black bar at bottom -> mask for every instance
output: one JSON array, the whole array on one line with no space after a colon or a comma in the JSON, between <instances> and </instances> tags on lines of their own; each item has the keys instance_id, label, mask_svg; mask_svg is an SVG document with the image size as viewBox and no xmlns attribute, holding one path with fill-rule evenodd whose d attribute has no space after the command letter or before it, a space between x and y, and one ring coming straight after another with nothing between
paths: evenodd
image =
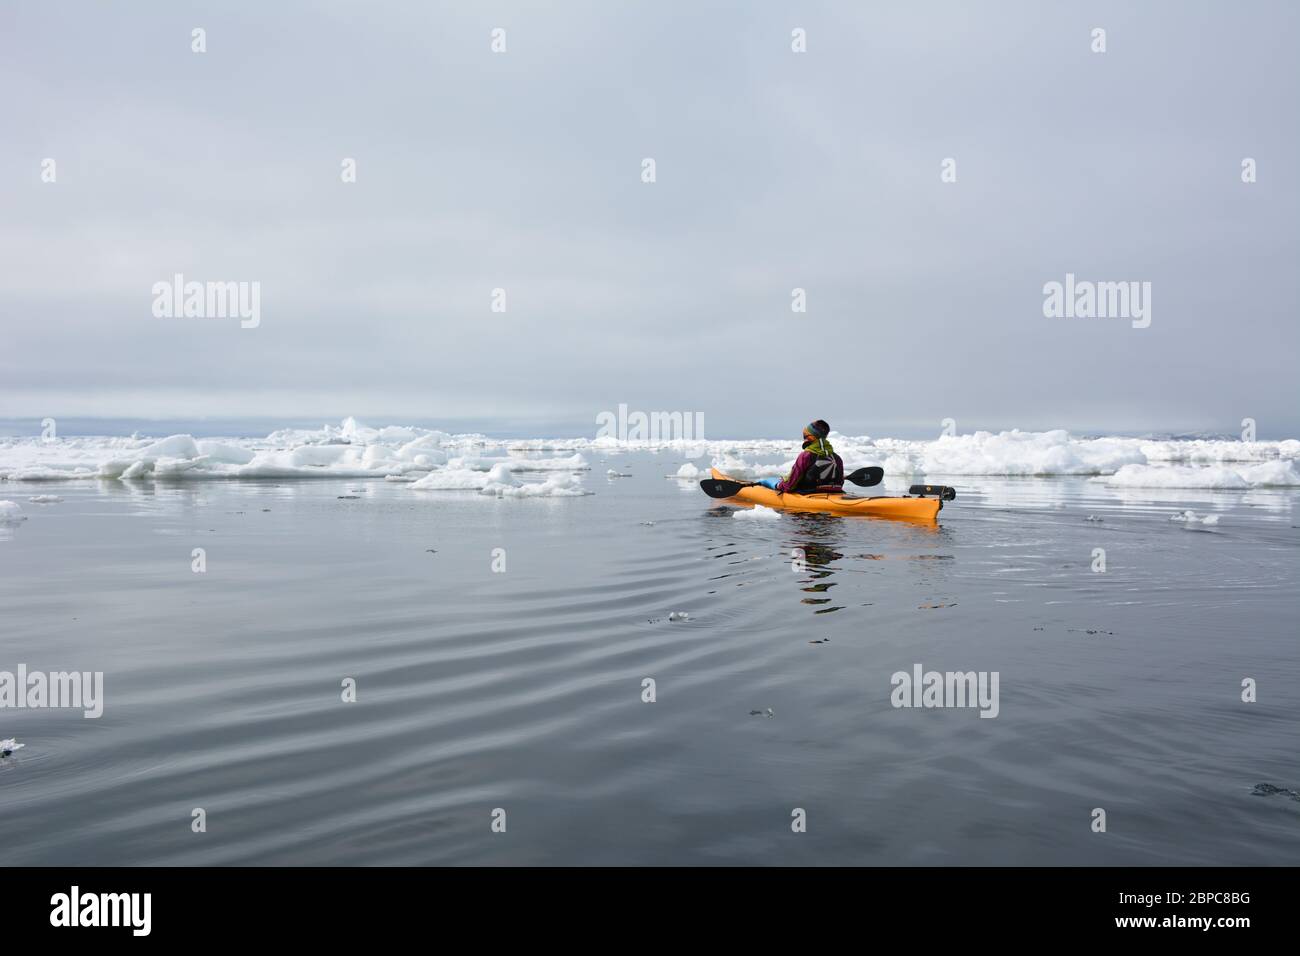
<instances>
[{"instance_id":1,"label":"black bar at bottom","mask_svg":"<svg viewBox=\"0 0 1300 956\"><path fill-rule=\"evenodd\" d=\"M472 928L496 942L503 935L578 937L625 927L633 936L702 920L715 929L725 925L732 941L766 936L774 919L796 930L814 920L819 931L841 927L872 939L973 940L1041 940L1044 933L1065 938L1100 935L1182 939L1195 934L1226 943L1260 929L1274 936L1292 922L1293 871L1265 869L964 868L689 869L475 868L420 869L340 868L95 869L0 869L4 937L9 944L29 935L56 937L76 932L79 943L150 938L174 943L239 937L251 941L291 936L296 944L395 941L432 930L444 943L455 945L449 931ZM85 922L117 922L110 926L85 926Z\"/></svg>"}]
</instances>

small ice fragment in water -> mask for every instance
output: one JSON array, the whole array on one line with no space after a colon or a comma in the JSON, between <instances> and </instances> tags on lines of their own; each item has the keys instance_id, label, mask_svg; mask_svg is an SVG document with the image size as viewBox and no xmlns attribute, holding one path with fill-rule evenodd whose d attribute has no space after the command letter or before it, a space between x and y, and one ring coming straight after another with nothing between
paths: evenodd
<instances>
[{"instance_id":1,"label":"small ice fragment in water","mask_svg":"<svg viewBox=\"0 0 1300 956\"><path fill-rule=\"evenodd\" d=\"M1170 517L1170 521L1177 522L1182 522L1189 525L1193 524L1214 525L1218 523L1219 516L1215 515L1197 516L1192 510L1186 510L1175 514Z\"/></svg>"},{"instance_id":2,"label":"small ice fragment in water","mask_svg":"<svg viewBox=\"0 0 1300 956\"><path fill-rule=\"evenodd\" d=\"M1101 517L1094 515L1090 515L1085 518L1086 521L1093 522L1102 522L1104 519Z\"/></svg>"},{"instance_id":3,"label":"small ice fragment in water","mask_svg":"<svg viewBox=\"0 0 1300 956\"><path fill-rule=\"evenodd\" d=\"M15 523L21 521L26 520L26 516L22 515L20 506L15 502L8 500L0 500L0 524L7 523Z\"/></svg>"},{"instance_id":4,"label":"small ice fragment in water","mask_svg":"<svg viewBox=\"0 0 1300 956\"><path fill-rule=\"evenodd\" d=\"M611 469L607 471L607 477L612 478L633 477L630 473L619 472Z\"/></svg>"},{"instance_id":5,"label":"small ice fragment in water","mask_svg":"<svg viewBox=\"0 0 1300 956\"><path fill-rule=\"evenodd\" d=\"M62 498L56 495L38 495L29 497L29 502L41 504L63 502Z\"/></svg>"},{"instance_id":6,"label":"small ice fragment in water","mask_svg":"<svg viewBox=\"0 0 1300 956\"><path fill-rule=\"evenodd\" d=\"M0 740L0 758L5 758L10 756L16 751L26 746L25 744L19 743L13 738Z\"/></svg>"},{"instance_id":7,"label":"small ice fragment in water","mask_svg":"<svg viewBox=\"0 0 1300 956\"><path fill-rule=\"evenodd\" d=\"M669 616L669 621L685 621L689 619L689 613L682 611L678 612L671 612Z\"/></svg>"},{"instance_id":8,"label":"small ice fragment in water","mask_svg":"<svg viewBox=\"0 0 1300 956\"><path fill-rule=\"evenodd\" d=\"M774 716L774 711L770 707L763 710L751 710L749 713L750 716L765 716L770 718Z\"/></svg>"}]
</instances>

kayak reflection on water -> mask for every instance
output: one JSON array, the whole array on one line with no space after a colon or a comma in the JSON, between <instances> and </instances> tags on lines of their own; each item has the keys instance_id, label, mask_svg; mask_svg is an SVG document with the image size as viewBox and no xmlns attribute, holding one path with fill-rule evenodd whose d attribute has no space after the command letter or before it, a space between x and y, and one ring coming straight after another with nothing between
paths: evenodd
<instances>
[{"instance_id":1,"label":"kayak reflection on water","mask_svg":"<svg viewBox=\"0 0 1300 956\"><path fill-rule=\"evenodd\" d=\"M709 557L727 563L726 572L708 579L713 583L740 577L734 584L739 588L754 583L753 572L761 570L761 578L772 584L771 564L755 565L760 559L776 560L781 595L794 583L799 604L817 615L831 614L849 607L870 607L894 594L901 582L919 587L918 601L934 607L947 606L949 570L944 567L954 556L932 551L949 536L935 523L853 520L841 515L814 512L776 511L742 502L737 506L716 507L704 512L710 519L720 519L728 530L721 538L712 527L707 535L715 541L708 549ZM736 536L735 517L756 513L768 516L764 521L745 521L745 531ZM765 554L755 556L745 544L761 540ZM854 577L838 578L844 572Z\"/></svg>"},{"instance_id":2,"label":"kayak reflection on water","mask_svg":"<svg viewBox=\"0 0 1300 956\"><path fill-rule=\"evenodd\" d=\"M842 519L830 515L808 514L795 514L790 516L798 526L798 534L788 549L794 570L802 575L799 579L800 588L806 595L800 603L817 607L816 614L831 613L843 609L843 605L832 605L832 598L824 595L838 583L828 580L838 569L831 563L844 559L844 554L831 545L843 539Z\"/></svg>"},{"instance_id":3,"label":"kayak reflection on water","mask_svg":"<svg viewBox=\"0 0 1300 956\"><path fill-rule=\"evenodd\" d=\"M907 573L907 579L923 585L942 588L950 573L943 566L953 555L933 553L923 547L918 552L917 547L946 535L935 525L905 524L903 539L891 538L886 546L888 553L860 553L856 545L866 543L859 533L864 526L839 516L810 513L795 513L786 516L795 526L794 533L785 543L783 556L789 561L801 593L800 604L816 607L815 614L826 614L841 610L846 604L836 603L829 590L843 583L831 580L838 573L879 575L883 570L852 566L859 561L877 562L892 558L899 561L918 562L917 573ZM858 599L847 593L841 593L839 600L854 604ZM867 603L862 606L868 606L877 599L873 589L868 586ZM852 583L848 591L855 592L860 588ZM871 543L878 545L887 543L877 539ZM896 549L901 543L904 547L901 553Z\"/></svg>"}]
</instances>

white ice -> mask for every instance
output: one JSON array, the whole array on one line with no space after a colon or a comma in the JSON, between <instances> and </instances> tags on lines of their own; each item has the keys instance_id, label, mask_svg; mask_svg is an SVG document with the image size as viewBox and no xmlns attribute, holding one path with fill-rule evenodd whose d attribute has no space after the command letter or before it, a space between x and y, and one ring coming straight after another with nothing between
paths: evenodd
<instances>
[{"instance_id":1,"label":"white ice","mask_svg":"<svg viewBox=\"0 0 1300 956\"><path fill-rule=\"evenodd\" d=\"M739 509L734 512L733 517L740 520L765 521L779 520L780 514L774 509L760 505L756 505L748 509Z\"/></svg>"},{"instance_id":2,"label":"white ice","mask_svg":"<svg viewBox=\"0 0 1300 956\"><path fill-rule=\"evenodd\" d=\"M124 481L315 477L404 481L414 489L483 489L492 484L503 497L572 493L567 482L549 484L547 492L502 490L531 487L488 477L493 473L539 472L569 475L590 469L582 453L609 454L643 449L686 457L707 456L681 465L673 477L696 478L709 458L722 472L741 479L786 475L799 449L797 442L779 439L646 442L604 438L503 440L408 426L368 427L352 418L316 429L281 429L261 438L198 439L185 434L156 439L133 437L0 438L0 481L105 480ZM961 476L1091 476L1115 488L1244 489L1300 486L1300 440L1246 442L1222 439L1175 440L1108 437L1076 437L1063 430L1037 432L1014 430L911 440L832 434L830 438L850 469L878 463L895 482L943 480Z\"/></svg>"},{"instance_id":3,"label":"white ice","mask_svg":"<svg viewBox=\"0 0 1300 956\"><path fill-rule=\"evenodd\" d=\"M1220 516L1216 515L1197 516L1192 510L1186 510L1175 514L1170 517L1170 521L1175 522L1181 522L1190 525L1217 525Z\"/></svg>"},{"instance_id":4,"label":"white ice","mask_svg":"<svg viewBox=\"0 0 1300 956\"><path fill-rule=\"evenodd\" d=\"M1180 464L1134 464L1125 466L1112 475L1097 480L1113 487L1246 490L1251 488L1300 486L1300 473L1295 462L1279 460L1254 464L1239 463L1194 465Z\"/></svg>"},{"instance_id":5,"label":"white ice","mask_svg":"<svg viewBox=\"0 0 1300 956\"><path fill-rule=\"evenodd\" d=\"M571 475L590 468L579 452L562 457L537 458L511 452L504 443L476 434L454 435L443 431L409 427L370 428L348 418L339 427L327 425L318 430L287 429L275 431L263 439L197 439L189 435L174 435L159 439L128 438L0 439L0 480L19 481L86 480L93 479L120 481L168 480L329 478L354 480L369 479L405 482L415 489L451 489L481 491L512 497L567 496L583 493ZM522 483L510 479L511 472L535 472L558 477L554 482ZM495 457L483 453L497 449Z\"/></svg>"}]
</instances>

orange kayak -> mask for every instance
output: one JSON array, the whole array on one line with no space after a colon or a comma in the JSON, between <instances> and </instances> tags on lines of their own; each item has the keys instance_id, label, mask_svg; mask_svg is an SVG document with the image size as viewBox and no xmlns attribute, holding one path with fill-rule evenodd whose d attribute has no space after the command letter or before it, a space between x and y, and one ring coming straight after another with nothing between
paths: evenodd
<instances>
[{"instance_id":1,"label":"orange kayak","mask_svg":"<svg viewBox=\"0 0 1300 956\"><path fill-rule=\"evenodd\" d=\"M743 501L776 509L804 512L818 512L842 515L860 515L930 522L935 522L943 504L938 497L866 497L829 493L798 494L792 493L781 494L762 486L750 486L741 489L731 500ZM737 481L714 468L711 472L714 479Z\"/></svg>"}]
</instances>

